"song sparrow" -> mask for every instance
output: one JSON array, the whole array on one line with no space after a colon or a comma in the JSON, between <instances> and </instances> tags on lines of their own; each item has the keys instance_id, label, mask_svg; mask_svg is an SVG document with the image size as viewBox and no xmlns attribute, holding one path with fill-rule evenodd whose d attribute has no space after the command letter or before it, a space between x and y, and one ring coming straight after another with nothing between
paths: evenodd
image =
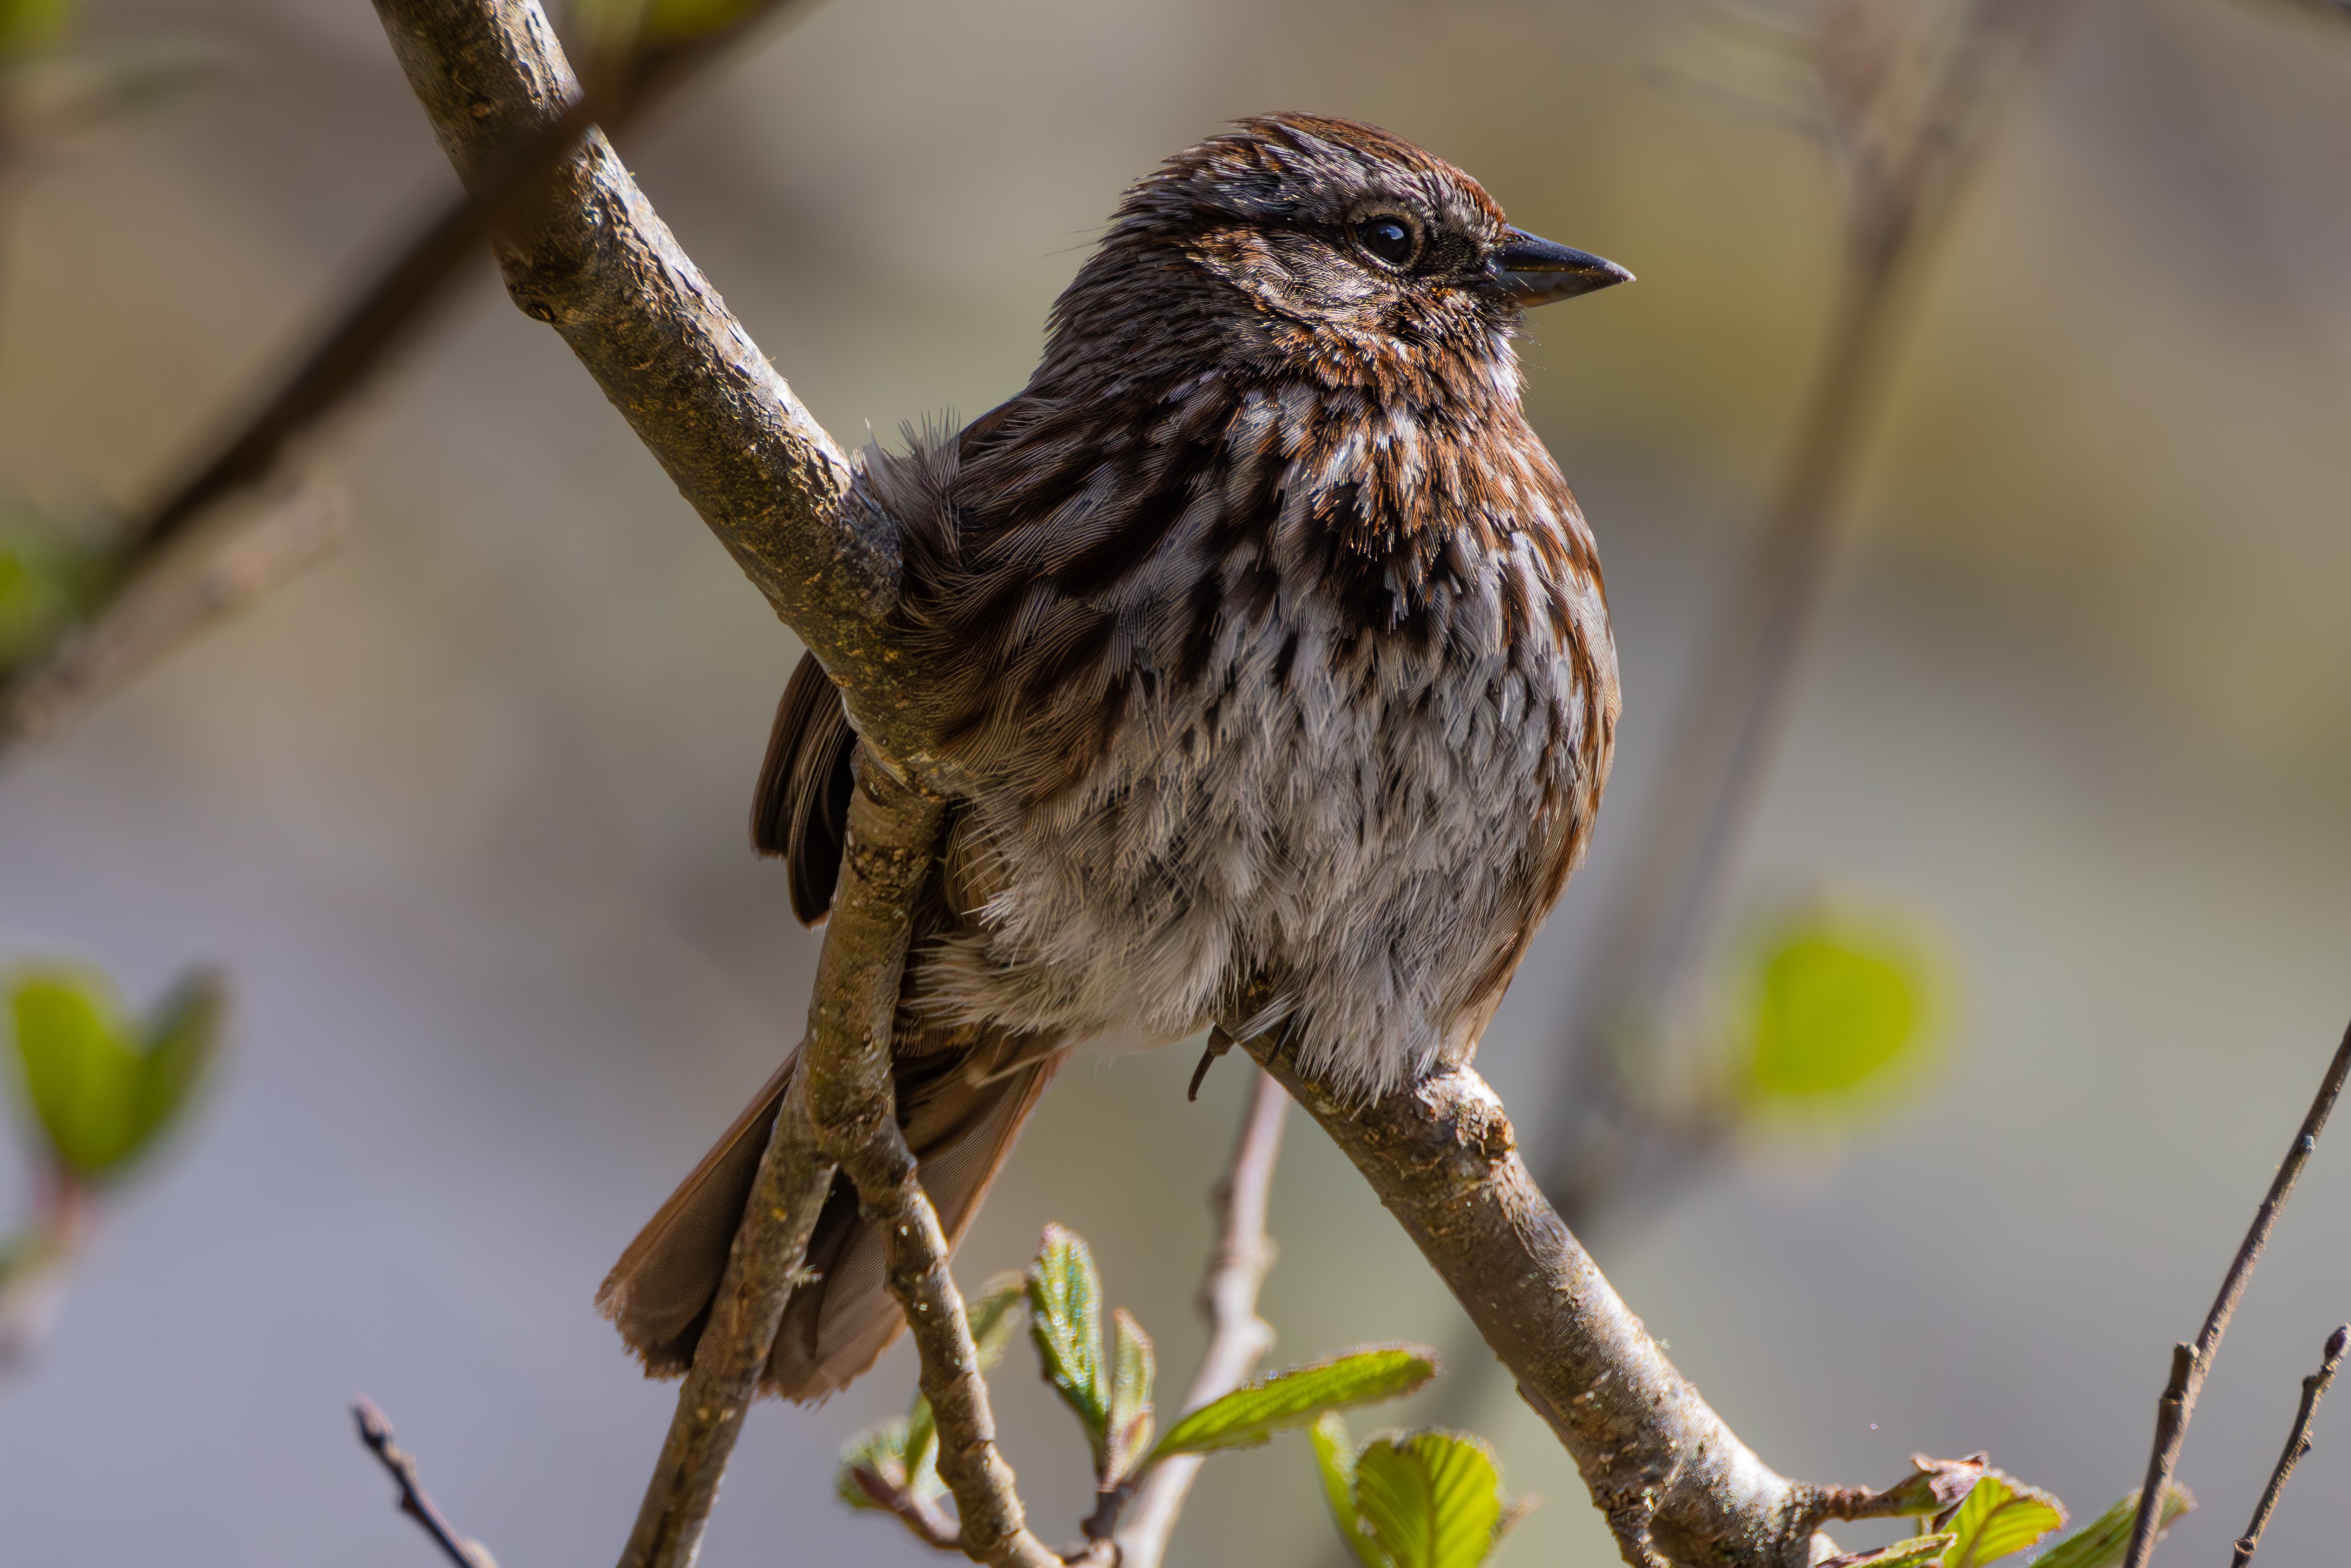
<instances>
[{"instance_id":1,"label":"song sparrow","mask_svg":"<svg viewBox=\"0 0 2351 1568\"><path fill-rule=\"evenodd\" d=\"M1174 158L1129 189L1104 240L1053 308L1045 355L1025 391L956 434L862 460L858 498L897 517L908 534L901 615L945 695L935 747L958 780L938 873L919 915L893 1044L898 1113L947 1235L957 1239L1069 1046L1097 1037L1169 1041L1220 1021L1242 1037L1283 1023L1305 1064L1366 1097L1468 1054L1583 850L1608 768L1618 699L1614 649L1594 548L1569 488L1522 416L1513 339L1523 308L1626 280L1616 266L1515 230L1475 180L1379 129L1290 113L1251 120ZM653 1373L689 1362L789 1072L789 1061L614 1267L599 1301ZM838 873L855 736L821 668L803 659L781 702L752 818L758 847L787 857L799 916L822 919ZM871 1365L900 1324L845 1179L830 1198L767 1372L769 1389L803 1399L832 1391Z\"/></svg>"}]
</instances>

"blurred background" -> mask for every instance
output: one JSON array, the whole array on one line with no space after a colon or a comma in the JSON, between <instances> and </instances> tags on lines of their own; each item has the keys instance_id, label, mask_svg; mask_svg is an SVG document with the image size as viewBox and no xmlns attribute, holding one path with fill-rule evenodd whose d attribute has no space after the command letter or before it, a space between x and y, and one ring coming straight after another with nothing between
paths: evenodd
<instances>
[{"instance_id":1,"label":"blurred background","mask_svg":"<svg viewBox=\"0 0 2351 1568\"><path fill-rule=\"evenodd\" d=\"M1820 888L1901 914L1939 977L1932 1062L1868 1114L1740 1135L1732 1156L1594 1222L1603 1267L1738 1432L1784 1474L1886 1485L1912 1453L1979 1449L2091 1516L2137 1482L2171 1341L2191 1335L2351 1008L2351 26L2232 0L2088 0L2006 113L1966 204L1931 260L1823 619L1729 894L1730 921ZM195 960L220 964L235 995L225 1061L172 1148L107 1205L49 1334L0 1387L0 1557L20 1562L422 1564L433 1559L350 1430L355 1392L382 1405L449 1515L512 1568L601 1559L625 1536L674 1399L637 1375L590 1300L611 1258L798 1035L817 946L742 828L773 702L799 652L552 334L507 304L486 256L392 371L302 455L349 493L353 531L340 552L0 774L0 960L99 963L143 1007ZM1130 178L1238 113L1297 107L1381 122L1477 173L1521 225L1627 264L1640 284L1540 315L1525 349L1531 412L1593 520L1623 648L1625 720L1598 843L1524 968L1479 1061L1538 1145L1691 669L1740 571L1816 356L1840 257L1837 177L1819 141L1711 84L1717 26L1699 6L1622 0L1031 0L985 7L844 0L800 10L665 108L627 147L651 198L802 397L845 444L942 411L983 412L1026 378L1045 313ZM367 8L356 0L90 0L88 39L190 39L220 63L195 90L15 164L0 282L0 488L58 511L141 501L221 426L453 182ZM1049 1218L1082 1231L1180 1389L1202 1341L1191 1301L1247 1075L1235 1058L1186 1105L1190 1050L1082 1061L1062 1076L961 1255L966 1279L1023 1264ZM2206 1388L2180 1473L2204 1502L2165 1560L2215 1562L2244 1523L2326 1332L2351 1312L2351 1148L2323 1145ZM1280 1172L1265 1310L1287 1362L1363 1339L1461 1343L1461 1316L1353 1171L1300 1117ZM905 1347L825 1408L755 1410L705 1549L709 1563L916 1563L923 1548L831 1496L838 1445L911 1392ZM1334 1542L1302 1439L1209 1467L1175 1540L1176 1563L1329 1563ZM1568 1458L1498 1378L1444 1416L1494 1439L1512 1490L1545 1496L1500 1563L1614 1561ZM1007 1448L1046 1538L1071 1537L1088 1503L1082 1442L1017 1353L996 1380ZM2335 1562L2351 1516L2351 1413L2328 1409L2261 1561ZM0 1228L37 1197L26 1162L0 1166Z\"/></svg>"}]
</instances>

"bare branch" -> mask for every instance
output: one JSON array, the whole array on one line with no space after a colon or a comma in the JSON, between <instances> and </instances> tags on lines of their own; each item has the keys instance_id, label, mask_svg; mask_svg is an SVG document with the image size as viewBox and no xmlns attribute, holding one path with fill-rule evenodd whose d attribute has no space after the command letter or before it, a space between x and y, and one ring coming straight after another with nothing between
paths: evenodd
<instances>
[{"instance_id":1,"label":"bare branch","mask_svg":"<svg viewBox=\"0 0 2351 1568\"><path fill-rule=\"evenodd\" d=\"M1219 1218L1218 1239L1199 1299L1211 1330L1208 1347L1184 1399L1183 1413L1196 1409L1240 1386L1273 1344L1274 1332L1257 1313L1258 1296L1277 1253L1267 1233L1267 1214L1289 1093L1272 1077L1259 1073L1230 1166L1211 1200ZM1137 1494L1127 1523L1117 1533L1120 1568L1158 1568L1181 1508L1205 1458L1181 1454L1155 1467Z\"/></svg>"},{"instance_id":2,"label":"bare branch","mask_svg":"<svg viewBox=\"0 0 2351 1568\"><path fill-rule=\"evenodd\" d=\"M13 677L0 690L0 749L54 735L135 673L181 643L243 609L331 550L348 528L348 508L339 493L307 483L282 498L224 525L215 539L200 534L164 556L146 558L96 618L72 634L45 662Z\"/></svg>"},{"instance_id":3,"label":"bare branch","mask_svg":"<svg viewBox=\"0 0 2351 1568\"><path fill-rule=\"evenodd\" d=\"M553 325L740 567L841 685L860 733L911 777L925 777L933 764L919 737L923 685L884 617L897 592L900 530L891 518L845 506L851 473L847 458L791 392L670 234L601 133L590 132L553 173L547 206L527 237L499 245L509 292L525 313ZM501 143L562 120L580 87L537 0L376 0L380 17L443 146L469 178Z\"/></svg>"},{"instance_id":4,"label":"bare branch","mask_svg":"<svg viewBox=\"0 0 2351 1568\"><path fill-rule=\"evenodd\" d=\"M2302 1458L2310 1450L2315 1410L2351 1347L2351 1324L2337 1328L2325 1343L2321 1368L2302 1380L2302 1396L2294 1423L2246 1531L2236 1542L2231 1568L2245 1568L2252 1560L2285 1486Z\"/></svg>"},{"instance_id":5,"label":"bare branch","mask_svg":"<svg viewBox=\"0 0 2351 1568\"><path fill-rule=\"evenodd\" d=\"M1528 1175L1500 1100L1466 1064L1361 1104L1299 1071L1294 1058L1266 1036L1244 1044L1345 1151L1458 1298L1495 1353L1517 1376L1519 1390L1573 1457L1626 1562L1639 1568L1667 1563L1742 1568L1803 1568L1833 1493L1781 1478L1746 1448L1667 1359Z\"/></svg>"},{"instance_id":6,"label":"bare branch","mask_svg":"<svg viewBox=\"0 0 2351 1568\"><path fill-rule=\"evenodd\" d=\"M797 1079L787 1092L705 1330L683 1385L668 1434L621 1562L627 1568L671 1568L692 1562L780 1322L835 1170L819 1153L808 1110L805 1079Z\"/></svg>"},{"instance_id":7,"label":"bare branch","mask_svg":"<svg viewBox=\"0 0 2351 1568\"><path fill-rule=\"evenodd\" d=\"M419 1523L457 1568L497 1568L494 1557L480 1543L457 1534L433 1503L420 1483L413 1456L396 1447L392 1427L381 1411L362 1395L352 1408L362 1443L377 1457L400 1489L398 1507Z\"/></svg>"},{"instance_id":8,"label":"bare branch","mask_svg":"<svg viewBox=\"0 0 2351 1568\"><path fill-rule=\"evenodd\" d=\"M2159 1401L2156 1438L2124 1568L2144 1568L2160 1525L2160 1502L2169 1490L2188 1424L2218 1347L2286 1202L2309 1159L2351 1070L2351 1028L2347 1028L2297 1134L2233 1260L2195 1343L2175 1345L2171 1375Z\"/></svg>"}]
</instances>

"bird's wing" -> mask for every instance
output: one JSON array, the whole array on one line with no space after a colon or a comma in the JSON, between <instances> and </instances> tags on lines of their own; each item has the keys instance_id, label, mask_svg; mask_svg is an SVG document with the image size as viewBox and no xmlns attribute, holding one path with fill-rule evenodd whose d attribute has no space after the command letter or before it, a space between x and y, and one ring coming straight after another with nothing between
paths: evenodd
<instances>
[{"instance_id":1,"label":"bird's wing","mask_svg":"<svg viewBox=\"0 0 2351 1568\"><path fill-rule=\"evenodd\" d=\"M751 837L758 852L787 860L794 914L804 925L814 926L826 919L837 883L853 781L851 764L857 739L837 690L813 654L804 654L780 698L757 787L751 817Z\"/></svg>"}]
</instances>

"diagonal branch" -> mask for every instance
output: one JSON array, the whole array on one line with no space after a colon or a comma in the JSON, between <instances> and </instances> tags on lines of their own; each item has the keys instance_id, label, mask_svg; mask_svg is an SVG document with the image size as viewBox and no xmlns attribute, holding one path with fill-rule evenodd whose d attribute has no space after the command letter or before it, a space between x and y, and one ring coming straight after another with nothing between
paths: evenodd
<instances>
[{"instance_id":1,"label":"diagonal branch","mask_svg":"<svg viewBox=\"0 0 2351 1568\"><path fill-rule=\"evenodd\" d=\"M1273 1077L1258 1075L1230 1167L1212 1198L1219 1218L1219 1237L1199 1301L1211 1326L1210 1343L1184 1400L1183 1412L1196 1409L1240 1386L1274 1343L1273 1329L1257 1314L1257 1299L1277 1252L1267 1233L1267 1212L1289 1094ZM1155 1467L1135 1499L1127 1523L1117 1533L1120 1568L1158 1568L1183 1503L1205 1458L1199 1455L1179 1455Z\"/></svg>"},{"instance_id":2,"label":"diagonal branch","mask_svg":"<svg viewBox=\"0 0 2351 1568\"><path fill-rule=\"evenodd\" d=\"M361 1440L399 1486L398 1508L417 1521L456 1568L497 1568L490 1553L477 1542L458 1534L423 1490L413 1456L397 1447L389 1422L372 1402L361 1396L352 1409Z\"/></svg>"},{"instance_id":3,"label":"diagonal branch","mask_svg":"<svg viewBox=\"0 0 2351 1568\"><path fill-rule=\"evenodd\" d=\"M2286 1443L2260 1499L2247 1531L2235 1543L2231 1568L2248 1568L2284 1489L2298 1464L2313 1445L2312 1432L2316 1408L2351 1347L2351 1324L2337 1328L2325 1343L2321 1368L2303 1379L2301 1401Z\"/></svg>"},{"instance_id":4,"label":"diagonal branch","mask_svg":"<svg viewBox=\"0 0 2351 1568\"><path fill-rule=\"evenodd\" d=\"M901 552L893 520L847 505L851 467L840 447L808 412L658 217L603 135L591 131L554 170L545 204L525 238L502 240L498 249L509 292L523 311L556 329L738 565L841 687L860 733L904 768L923 773L931 761L910 734L921 691L883 618L894 599ZM463 176L475 180L499 148L561 122L580 88L538 0L375 0L380 18L444 149Z\"/></svg>"},{"instance_id":5,"label":"diagonal branch","mask_svg":"<svg viewBox=\"0 0 2351 1568\"><path fill-rule=\"evenodd\" d=\"M125 570L119 588L94 618L70 633L45 660L0 682L0 750L57 733L113 688L186 639L259 599L332 549L347 529L348 513L342 497L315 484L304 484L247 516L183 542L187 548L162 552Z\"/></svg>"},{"instance_id":6,"label":"diagonal branch","mask_svg":"<svg viewBox=\"0 0 2351 1568\"><path fill-rule=\"evenodd\" d=\"M1739 1439L1666 1357L1530 1177L1500 1100L1466 1064L1361 1104L1300 1071L1294 1058L1270 1036L1245 1045L1342 1147L1455 1293L1493 1351L1517 1376L1520 1392L1568 1449L1633 1568L1705 1563L1725 1568L1804 1568L1817 1524L1863 1495L1791 1482L1775 1473Z\"/></svg>"},{"instance_id":7,"label":"diagonal branch","mask_svg":"<svg viewBox=\"0 0 2351 1568\"><path fill-rule=\"evenodd\" d=\"M2220 1343L2281 1215L2351 1073L2351 1027L2346 1029L2306 1115L2227 1272L2219 1293L2195 1342L2175 1345L2171 1375L2159 1400L2156 1438L2124 1568L2144 1568L2161 1526L2160 1501L2168 1493L2189 1421Z\"/></svg>"}]
</instances>

